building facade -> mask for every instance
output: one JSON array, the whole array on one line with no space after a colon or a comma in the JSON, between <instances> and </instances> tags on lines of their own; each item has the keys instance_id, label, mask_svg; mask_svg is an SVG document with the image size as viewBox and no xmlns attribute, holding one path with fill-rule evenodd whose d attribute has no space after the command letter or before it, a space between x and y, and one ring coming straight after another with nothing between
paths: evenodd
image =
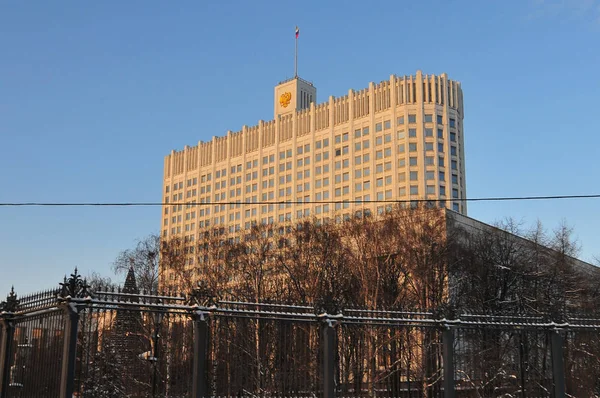
<instances>
[{"instance_id":1,"label":"building facade","mask_svg":"<svg viewBox=\"0 0 600 398\"><path fill-rule=\"evenodd\" d=\"M223 228L232 233L245 229L256 223L271 223L286 222L305 217L314 217L318 222L339 221L362 212L381 213L395 201L428 200L462 214L467 214L466 202L462 201L466 196L463 124L463 97L460 83L449 79L445 75L424 75L419 71L413 76L396 76L358 91L350 90L347 95L317 104L317 91L313 84L297 77L280 83L275 87L274 119L227 134L179 151L172 151L164 160L162 230L163 238L177 237L193 242L199 231L207 227Z\"/></svg>"}]
</instances>

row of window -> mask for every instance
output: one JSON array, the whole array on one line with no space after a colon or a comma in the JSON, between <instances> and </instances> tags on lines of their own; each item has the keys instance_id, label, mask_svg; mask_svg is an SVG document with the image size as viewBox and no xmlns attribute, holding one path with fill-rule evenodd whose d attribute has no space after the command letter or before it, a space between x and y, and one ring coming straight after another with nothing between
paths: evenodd
<instances>
[{"instance_id":1,"label":"row of window","mask_svg":"<svg viewBox=\"0 0 600 398\"><path fill-rule=\"evenodd\" d=\"M315 215L326 214L330 212L330 204L324 204L315 206ZM309 217L311 213L310 209L299 209L296 212L296 218ZM281 223L291 221L292 212L278 215L278 219ZM343 220L349 220L351 216L348 212L343 214L334 216L334 220L339 223ZM378 214L382 214L387 211L391 211L393 207L391 204L384 206L378 206L376 209ZM345 202L341 203L335 203L335 210L338 211L350 208L350 203ZM355 210L355 216L360 217L372 214L370 209ZM260 218L260 222L264 224L274 224L274 216ZM238 232L242 229L240 224L233 224L228 227L230 233ZM213 218L213 225L225 224L225 216L222 216ZM211 225L210 219L198 222L199 230ZM378 198L386 198L391 197L391 191L378 192ZM183 230L181 226L171 228L171 235L180 234ZM195 223L185 224L185 232L195 231ZM195 241L196 232L185 236L186 243ZM248 229L257 224L257 220L245 221L245 228ZM460 211L460 204L454 201L451 208L455 211ZM239 212L236 216L230 215L229 219L230 223L240 219ZM317 218L317 223L327 222L331 219L327 217L322 219ZM194 252L194 246L186 247L186 254ZM417 207L418 201L410 202L410 206ZM163 229L163 236L167 237L168 229ZM256 217L255 208L250 216ZM429 205L432 207L436 206L433 200ZM438 207L445 207L444 203L440 202ZM401 207L405 207L407 203L401 203ZM366 202L370 199L364 199Z\"/></svg>"},{"instance_id":2,"label":"row of window","mask_svg":"<svg viewBox=\"0 0 600 398\"><path fill-rule=\"evenodd\" d=\"M391 134L385 134L387 135L374 137L376 146L391 142ZM370 140L362 140L364 141L355 143L355 150L368 149L370 146ZM335 149L335 156L341 156L350 152L348 146ZM301 154L310 152L310 143L302 146L297 147L297 154ZM310 157L305 157L297 160L297 167L305 166L310 164ZM315 157L315 161L325 160L329 159L329 152L318 153ZM316 148L323 148L329 146L329 141L327 138L316 142ZM355 131L355 137L366 136L369 132L368 127ZM348 132L340 135L335 136L336 143L340 142L344 142L348 140ZM227 174L227 170L223 169L215 171L215 178L224 178ZM280 152L280 159L288 158L292 156L292 149L287 149L289 150ZM273 154L263 157L263 164L273 163L275 159ZM204 183L212 180L212 172L201 176L200 182ZM279 167L280 171L291 169L292 165L291 161L287 161L284 166L283 162ZM258 160L247 161L247 170L258 166ZM263 169L263 176L274 174L274 166ZM187 180L187 187L193 186L197 185L197 176ZM231 173L242 172L242 165L231 166ZM257 178L257 172L246 173L246 181ZM183 182L173 183L172 190L183 189ZM408 129L409 138L417 137L416 129ZM433 137L433 129L425 128L425 137ZM455 132L450 132L450 142L456 142L457 137ZM405 138L405 134L404 130L400 130L397 134L399 139ZM236 179L232 178L229 182L232 184L241 182L239 175ZM432 143L425 143L425 150L433 150ZM438 129L438 138L443 138L443 130ZM443 143L438 143L438 151L443 152ZM411 148L416 152L416 143L410 143ZM452 155L456 155L456 147L451 147ZM171 186L166 186L166 192L169 193ZM221 182L222 186L226 186L226 182ZM401 146L398 153L402 153Z\"/></svg>"},{"instance_id":3,"label":"row of window","mask_svg":"<svg viewBox=\"0 0 600 398\"><path fill-rule=\"evenodd\" d=\"M391 148L387 148L375 152L375 159L379 160L385 158L391 157ZM354 164L358 165L370 161L370 153L354 157ZM297 172L297 179L310 178L310 169ZM214 182L215 190L225 189L227 185L226 180ZM242 177L238 176L230 178L230 185L234 186L242 183ZM291 174L284 176L280 176L279 183L282 184L292 182ZM335 162L336 169L345 168L349 166L348 159L340 162ZM257 179L259 173L255 172L246 174L246 182ZM274 167L264 168L262 175L266 177L274 174ZM280 172L293 169L290 161L285 164L280 164ZM298 166L305 166L310 164L310 158L298 159ZM433 151L434 146L434 142L426 142L424 148L426 152ZM200 194L211 193L211 185L200 187ZM434 165L434 156L425 156L425 165ZM195 188L186 192L186 198L195 197L198 191ZM409 152L413 153L417 151L417 143L409 143ZM409 165L413 166L417 166L417 157L409 157ZM172 196L174 201L183 199L183 193L181 192ZM405 153L405 144L398 145L398 154ZM454 156L458 155L457 147L451 146L451 155ZM451 160L451 168L457 170L457 160ZM438 143L438 152L444 153L443 143ZM321 165L315 168L317 175L321 174ZM444 165L444 159L440 156L439 163L440 167ZM270 184L271 188L274 184L274 180L269 178ZM250 185L246 185L246 192L250 192ZM266 188L267 180L263 181L263 188ZM325 172L328 172L329 166L325 164ZM342 151L344 155L348 151ZM401 162L400 166L405 165Z\"/></svg>"},{"instance_id":4,"label":"row of window","mask_svg":"<svg viewBox=\"0 0 600 398\"><path fill-rule=\"evenodd\" d=\"M375 178L375 186L380 187L387 186L392 184L392 175ZM371 180L356 182L354 186L355 192L359 192L371 189ZM335 175L335 184L341 184L350 180L350 173L344 173ZM349 193L349 185L334 188L334 196L338 197ZM292 187L279 188L279 198L288 197L292 195ZM315 181L315 188L328 187L330 178L326 177ZM310 182L296 185L296 193L300 193L310 191ZM357 178L366 177L370 175L369 168L355 170L355 174ZM329 190L321 192L316 192L315 197L317 201L329 199ZM274 200L275 196L274 191L262 193L261 201ZM419 181L419 171L409 171L409 181ZM435 171L429 170L425 172L425 181L432 181L435 177ZM398 174L398 182L402 183L406 181L406 173L402 172ZM438 171L438 178L439 182L445 182L445 171ZM215 212L225 211L227 205L215 205ZM215 196L215 201L225 200L225 192ZM452 183L458 185L459 179L456 174L452 174ZM181 215L172 217L172 223L181 222ZM310 201L310 196L298 197L296 201ZM257 189L257 185L253 184L246 192L255 192ZM458 189L453 187L453 198L458 198ZM177 205L173 205L173 210L182 210L182 204ZM440 185L440 195L445 195L445 189L443 185ZM241 203L229 205L231 209L241 207ZM193 219L196 213L194 212L186 214L186 220L189 220L190 214ZM411 190L411 194L419 194L415 185ZM405 194L406 187L400 187L400 195ZM433 188L427 188L426 194L430 194L434 193ZM256 195L251 198L251 202L257 202L257 197ZM200 217L204 216L204 209L200 209ZM206 215L210 215L210 209L207 209ZM191 204L186 204L186 208L190 208ZM168 208L165 208L165 214L168 214ZM200 203L205 203L204 198ZM165 219L165 225L167 225L167 219Z\"/></svg>"}]
</instances>

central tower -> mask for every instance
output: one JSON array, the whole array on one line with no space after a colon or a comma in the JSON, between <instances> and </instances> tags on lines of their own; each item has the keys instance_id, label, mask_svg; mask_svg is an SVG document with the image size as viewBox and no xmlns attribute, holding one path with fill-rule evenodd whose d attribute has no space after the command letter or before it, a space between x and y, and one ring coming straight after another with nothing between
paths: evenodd
<instances>
[{"instance_id":1,"label":"central tower","mask_svg":"<svg viewBox=\"0 0 600 398\"><path fill-rule=\"evenodd\" d=\"M274 93L274 119L277 120L278 116L293 113L293 112L305 109L310 108L310 103L316 103L316 89L311 82L309 82L298 77L295 77L279 83L275 88Z\"/></svg>"}]
</instances>

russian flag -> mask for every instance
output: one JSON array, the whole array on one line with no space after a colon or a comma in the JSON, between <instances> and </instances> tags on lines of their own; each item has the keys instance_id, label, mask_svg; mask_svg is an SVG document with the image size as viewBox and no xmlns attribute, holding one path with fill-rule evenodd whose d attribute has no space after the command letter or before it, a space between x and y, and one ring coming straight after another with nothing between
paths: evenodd
<instances>
[{"instance_id":1,"label":"russian flag","mask_svg":"<svg viewBox=\"0 0 600 398\"><path fill-rule=\"evenodd\" d=\"M299 36L299 29L296 25L295 32L295 34L296 40Z\"/></svg>"}]
</instances>

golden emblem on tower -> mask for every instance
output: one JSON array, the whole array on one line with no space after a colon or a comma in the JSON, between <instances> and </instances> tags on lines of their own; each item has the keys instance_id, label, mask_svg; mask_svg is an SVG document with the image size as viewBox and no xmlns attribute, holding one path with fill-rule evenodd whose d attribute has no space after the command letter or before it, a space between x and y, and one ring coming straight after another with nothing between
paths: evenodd
<instances>
[{"instance_id":1,"label":"golden emblem on tower","mask_svg":"<svg viewBox=\"0 0 600 398\"><path fill-rule=\"evenodd\" d=\"M282 94L281 93L280 99L279 101L281 106L285 108L290 104L292 96L290 92L286 92Z\"/></svg>"}]
</instances>

